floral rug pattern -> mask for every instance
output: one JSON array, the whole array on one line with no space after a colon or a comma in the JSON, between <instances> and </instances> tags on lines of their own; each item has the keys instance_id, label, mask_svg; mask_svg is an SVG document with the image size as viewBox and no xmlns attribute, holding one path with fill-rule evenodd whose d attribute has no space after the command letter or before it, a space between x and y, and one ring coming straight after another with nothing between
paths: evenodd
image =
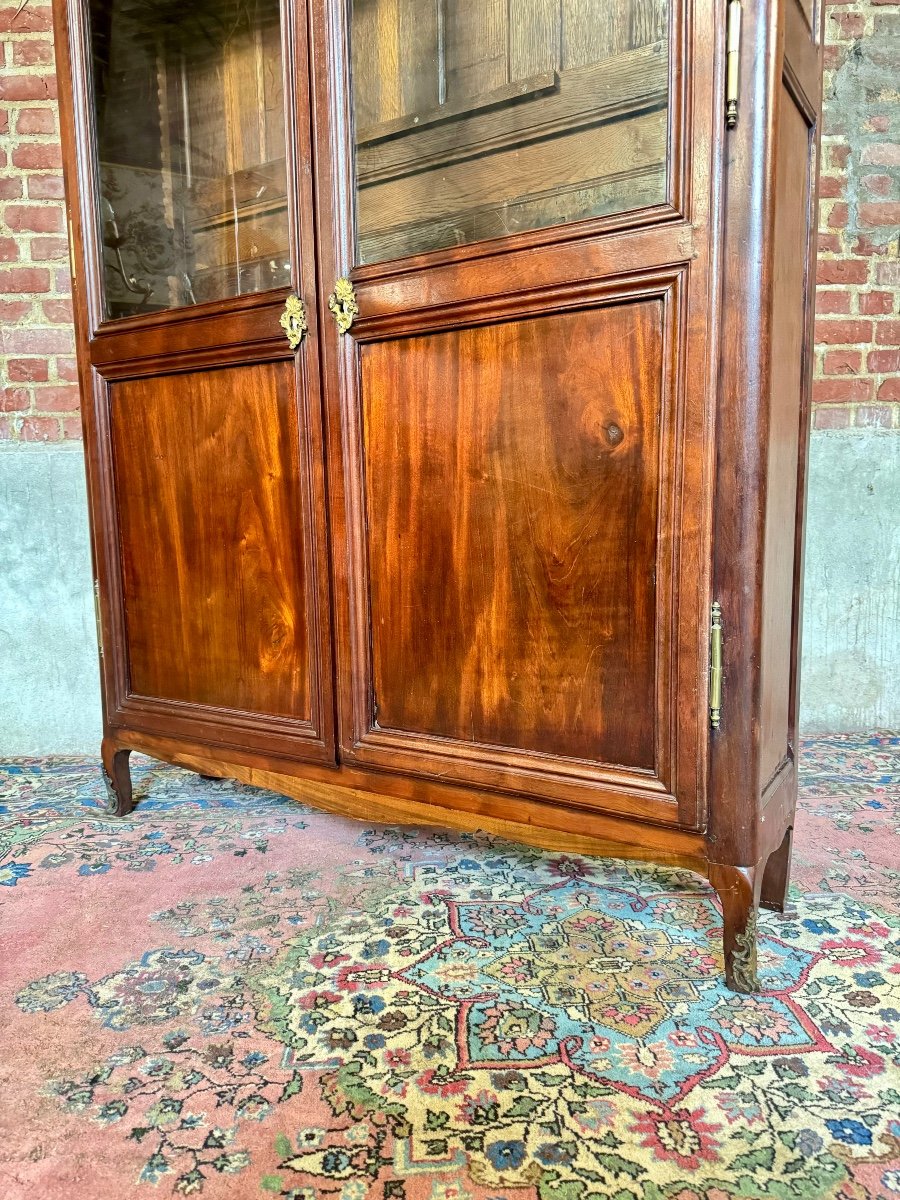
<instances>
[{"instance_id":1,"label":"floral rug pattern","mask_svg":"<svg viewBox=\"0 0 900 1200\"><path fill-rule=\"evenodd\" d=\"M900 737L884 734L866 738L831 737L805 743L791 908L760 917L762 994L738 997L723 987L717 902L703 880L683 871L545 853L477 835L356 824L262 791L135 759L137 811L125 821L104 816L97 764L63 758L0 763L0 1193L4 1200L174 1196L437 1200L889 1200L900 1195Z\"/></svg>"}]
</instances>

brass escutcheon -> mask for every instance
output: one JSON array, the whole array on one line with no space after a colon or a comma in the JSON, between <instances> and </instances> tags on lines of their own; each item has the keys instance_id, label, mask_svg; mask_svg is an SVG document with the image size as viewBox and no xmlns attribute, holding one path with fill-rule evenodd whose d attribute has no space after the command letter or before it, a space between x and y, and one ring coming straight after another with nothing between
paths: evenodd
<instances>
[{"instance_id":1,"label":"brass escutcheon","mask_svg":"<svg viewBox=\"0 0 900 1200\"><path fill-rule=\"evenodd\" d=\"M308 330L308 324L305 306L302 300L296 295L292 294L287 297L284 310L278 322L284 331L291 350L297 350Z\"/></svg>"},{"instance_id":2,"label":"brass escutcheon","mask_svg":"<svg viewBox=\"0 0 900 1200\"><path fill-rule=\"evenodd\" d=\"M359 310L355 293L352 283L345 277L341 277L335 283L334 290L329 297L328 305L335 318L340 335L346 334L352 325L355 317L359 314Z\"/></svg>"}]
</instances>

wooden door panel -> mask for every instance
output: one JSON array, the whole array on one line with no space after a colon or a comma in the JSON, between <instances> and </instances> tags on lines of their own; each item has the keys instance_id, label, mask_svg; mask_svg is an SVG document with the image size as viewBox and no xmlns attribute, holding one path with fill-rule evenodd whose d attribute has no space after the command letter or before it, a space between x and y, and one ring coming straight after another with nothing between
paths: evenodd
<instances>
[{"instance_id":1,"label":"wooden door panel","mask_svg":"<svg viewBox=\"0 0 900 1200\"><path fill-rule=\"evenodd\" d=\"M663 301L655 299L363 345L360 372L365 425L365 465L374 688L378 727L656 772L656 576L663 362Z\"/></svg>"},{"instance_id":2,"label":"wooden door panel","mask_svg":"<svg viewBox=\"0 0 900 1200\"><path fill-rule=\"evenodd\" d=\"M358 765L699 829L704 821L714 383L710 278L710 165L720 150L721 97L711 48L722 31L716 6L665 0L617 5L598 0L515 0L499 45L506 69L493 77L494 41L484 6L457 0L443 8L479 20L422 32L438 49L406 53L405 0L313 0L310 6L317 122L316 179L323 283L348 275L356 290L359 312L347 336L323 337L334 572L340 755ZM424 68L432 83L414 96L402 87Z\"/></svg>"},{"instance_id":3,"label":"wooden door panel","mask_svg":"<svg viewBox=\"0 0 900 1200\"><path fill-rule=\"evenodd\" d=\"M109 401L121 553L129 690L131 695L313 722L316 714L315 657L308 620L310 580L304 543L304 482L300 469L294 363L281 361L111 383Z\"/></svg>"}]
</instances>

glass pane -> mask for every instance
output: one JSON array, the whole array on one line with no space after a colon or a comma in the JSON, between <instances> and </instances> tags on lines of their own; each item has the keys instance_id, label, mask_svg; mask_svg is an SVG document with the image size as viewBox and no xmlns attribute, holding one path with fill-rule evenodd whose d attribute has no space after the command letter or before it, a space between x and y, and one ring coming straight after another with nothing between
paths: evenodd
<instances>
[{"instance_id":1,"label":"glass pane","mask_svg":"<svg viewBox=\"0 0 900 1200\"><path fill-rule=\"evenodd\" d=\"M665 201L668 86L668 0L352 0L353 96L356 144L358 259L366 263L657 204Z\"/></svg>"},{"instance_id":2,"label":"glass pane","mask_svg":"<svg viewBox=\"0 0 900 1200\"><path fill-rule=\"evenodd\" d=\"M285 121L278 0L90 0L106 317L116 317L197 303L289 284L290 277L286 199Z\"/></svg>"}]
</instances>

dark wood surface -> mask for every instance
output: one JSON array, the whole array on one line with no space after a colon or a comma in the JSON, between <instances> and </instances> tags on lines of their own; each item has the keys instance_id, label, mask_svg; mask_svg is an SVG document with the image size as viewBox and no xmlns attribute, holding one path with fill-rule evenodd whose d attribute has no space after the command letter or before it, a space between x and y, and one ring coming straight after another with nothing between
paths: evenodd
<instances>
[{"instance_id":1,"label":"dark wood surface","mask_svg":"<svg viewBox=\"0 0 900 1200\"><path fill-rule=\"evenodd\" d=\"M93 546L104 637L104 756L118 807L128 807L127 750L139 749L210 774L228 774L366 819L443 821L548 845L679 863L711 876L724 904L729 980L751 979L735 948L747 942L756 903L783 904L793 819L810 332L809 216L816 199L788 181L818 141L820 16L806 0L744 5L741 116L727 135L721 112L725 5L670 3L665 199L644 208L356 267L348 42L344 6L319 0L284 8L286 162L293 288L307 299L311 331L291 366L276 323L285 290L102 325L82 0L54 0ZM545 40L562 2L571 18L590 0L522 0L515 70L525 77L559 69ZM597 37L613 55L660 40L660 2L640 0L630 26L601 22L569 49L572 70L596 61ZM725 671L722 727L711 734L706 717L709 603L723 604ZM178 592L197 610L212 593L213 623L186 615L198 663L180 664L183 634L137 597ZM503 88L486 36L480 56L458 57L446 87ZM336 277L353 278L361 312L349 336L339 338L326 303ZM378 99L373 125L435 100L421 78ZM164 554L190 528L203 548L197 577ZM247 452L216 462L216 430ZM279 614L292 597L292 639L274 636ZM164 535L150 495L170 487ZM277 646L290 669L265 674L266 649ZM233 481L252 494L253 519L234 503ZM579 611L578 586L604 602ZM215 548L206 545L220 522L232 530ZM145 414L141 432L122 418L129 408ZM249 619L237 596L263 596ZM187 380L205 380L192 413ZM627 608L636 620L616 655ZM492 109L475 106L468 122L486 122ZM238 628L236 647L221 647L222 632ZM199 494L210 499L202 515L188 510ZM402 26L410 0L393 0ZM253 384L212 387L230 375ZM440 122L427 134L440 151Z\"/></svg>"},{"instance_id":2,"label":"dark wood surface","mask_svg":"<svg viewBox=\"0 0 900 1200\"><path fill-rule=\"evenodd\" d=\"M796 248L808 244L811 218L811 138L807 118L785 85L778 99L780 115L775 158L775 201L778 218L773 237L772 359L769 401L767 480L762 608L760 751L760 785L763 790L785 759L794 754L794 731L791 718L792 630L794 619L794 520L797 506L799 449L802 430L808 260Z\"/></svg>"},{"instance_id":3,"label":"dark wood surface","mask_svg":"<svg viewBox=\"0 0 900 1200\"><path fill-rule=\"evenodd\" d=\"M110 386L110 418L121 551L130 691L136 695L310 720L314 654L305 620L307 581L303 553L303 512L292 362L285 362L127 380Z\"/></svg>"},{"instance_id":4,"label":"dark wood surface","mask_svg":"<svg viewBox=\"0 0 900 1200\"><path fill-rule=\"evenodd\" d=\"M544 231L353 270L361 312L348 338L323 341L329 449L330 516L334 548L340 743L341 758L379 769L433 774L478 786L563 798L574 804L694 826L702 825L706 748L705 694L709 547L712 519L710 490L712 382L709 372L710 296L705 271L710 260L711 206L708 186L717 114L712 63L702 52L711 14L693 25L679 8L670 27L668 200L645 213ZM619 645L596 652L620 682L627 675L612 663L641 664L634 676L638 730L613 732L611 698L622 685L607 681L603 697L594 683L596 712L584 712L584 726L554 732L550 754L537 747L550 725L546 694L557 688L557 711L575 711L576 695L592 689L585 647L600 625L591 615L560 669L567 682L516 682L527 707L518 737L495 711L474 734L455 682L446 698L428 702L450 708L430 729L406 710L390 717L390 704L418 705L429 689L425 679L401 702L401 664L394 665L397 603L385 623L373 590L368 504L383 477L382 464L371 459L362 420L383 393L384 448L390 444L388 407L413 404L417 421L445 410L448 423L457 415L453 379L423 378L428 395L412 396L419 380L376 384L367 363L388 364L391 354L410 355L445 329L495 355L505 344L503 326L543 329L550 342L567 327L572 310L664 296L666 317L660 329L661 379L657 392L659 434L643 448L658 461L641 464L641 479L658 481L657 510L637 534L612 517L601 563L579 565L589 579L629 580L615 632ZM349 197L354 187L347 81L349 30L340 13L317 0L312 4L319 225L333 236L320 239L320 296L355 259L355 238ZM559 438L576 440L574 409L567 408L570 387L586 406L592 384L576 385L547 346L549 369L536 404L541 421L560 416ZM647 414L655 404L633 358L617 344L593 373L595 404L608 394L641 396L637 407ZM622 630L622 612L640 590L639 577L653 582L656 610L650 623L636 613L638 628L652 629L653 647L638 650ZM466 644L486 635L464 627L465 608L477 620L477 575L483 568L477 559L467 569L476 578L448 587L464 601L447 636L459 640L453 663L462 662ZM561 635L551 590L546 589L507 613L510 633L520 610ZM523 518L508 563L533 559ZM418 486L399 449L389 465L392 475L410 475L411 496ZM372 674L373 652L393 694L387 699ZM532 466L557 486L549 462L532 457ZM486 657L480 669L517 670ZM603 727L607 741L593 751L589 743ZM574 528L573 491L563 500ZM683 124L691 95L691 138ZM595 557L600 557L601 533L591 537ZM620 353L619 373L603 374ZM517 413L522 446L527 418ZM508 683L490 680L498 695ZM478 669L464 684L471 694ZM524 644L512 656L525 661Z\"/></svg>"},{"instance_id":5,"label":"dark wood surface","mask_svg":"<svg viewBox=\"0 0 900 1200\"><path fill-rule=\"evenodd\" d=\"M814 273L808 269L813 257L821 80L821 4L811 32L802 0L786 0L775 15L765 6L746 7L741 59L742 90L753 102L743 103L739 123L727 142L724 178L726 237L723 243L722 287L730 319L724 324L719 351L719 417L717 441L716 528L713 585L725 613L725 704L721 729L712 742L709 798L711 855L723 863L756 864L780 846L793 821L797 787L796 760L805 475L809 421ZM769 499L782 520L766 518ZM766 592L779 603L775 611L766 608ZM736 789L746 798L735 804Z\"/></svg>"},{"instance_id":6,"label":"dark wood surface","mask_svg":"<svg viewBox=\"0 0 900 1200\"><path fill-rule=\"evenodd\" d=\"M664 384L662 302L650 300L365 345L361 354L374 688L377 727L655 771L658 517Z\"/></svg>"}]
</instances>

